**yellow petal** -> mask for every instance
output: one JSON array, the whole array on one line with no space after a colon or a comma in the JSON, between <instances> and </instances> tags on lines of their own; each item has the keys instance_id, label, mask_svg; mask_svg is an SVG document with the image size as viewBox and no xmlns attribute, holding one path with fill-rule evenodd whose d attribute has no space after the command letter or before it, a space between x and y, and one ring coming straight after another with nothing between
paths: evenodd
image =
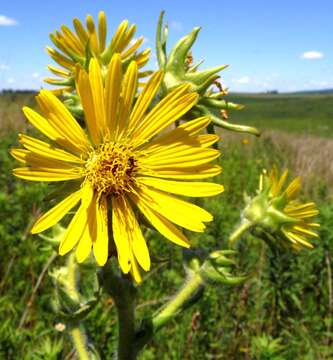
<instances>
[{"instance_id":1,"label":"yellow petal","mask_svg":"<svg viewBox=\"0 0 333 360\"><path fill-rule=\"evenodd\" d=\"M107 125L109 129L111 139L114 139L114 135L117 125L117 119L118 105L121 88L122 78L122 68L121 59L119 54L115 54L112 58L110 63L106 77L105 94L106 111L106 115Z\"/></svg>"},{"instance_id":2,"label":"yellow petal","mask_svg":"<svg viewBox=\"0 0 333 360\"><path fill-rule=\"evenodd\" d=\"M112 226L114 239L117 250L119 264L121 269L125 274L129 272L131 267L131 258L130 239L130 235L127 230L124 215L125 212L123 199L120 197L112 197Z\"/></svg>"},{"instance_id":3,"label":"yellow petal","mask_svg":"<svg viewBox=\"0 0 333 360\"><path fill-rule=\"evenodd\" d=\"M148 108L155 96L160 87L164 75L163 71L156 71L151 77L144 87L137 100L133 109L131 113L129 124L129 132L133 130L139 124Z\"/></svg>"},{"instance_id":4,"label":"yellow petal","mask_svg":"<svg viewBox=\"0 0 333 360\"><path fill-rule=\"evenodd\" d=\"M99 47L99 51L102 52L104 51L106 42L107 27L106 16L104 11L100 11L99 13L98 20L98 29Z\"/></svg>"},{"instance_id":5,"label":"yellow petal","mask_svg":"<svg viewBox=\"0 0 333 360\"><path fill-rule=\"evenodd\" d=\"M142 121L133 134L132 137L137 147L148 140L185 114L197 102L198 96L196 93L186 93L189 88L188 84L184 84L174 90L158 103Z\"/></svg>"},{"instance_id":6,"label":"yellow petal","mask_svg":"<svg viewBox=\"0 0 333 360\"><path fill-rule=\"evenodd\" d=\"M92 90L90 85L89 76L84 69L80 69L78 73L76 84L76 88L80 98L84 112L84 117L91 139L96 146L100 143L100 131L96 117L94 104Z\"/></svg>"},{"instance_id":7,"label":"yellow petal","mask_svg":"<svg viewBox=\"0 0 333 360\"><path fill-rule=\"evenodd\" d=\"M131 252L131 256L130 258L131 264L131 268L130 272L136 283L140 284L142 282L142 278L139 269L139 267L134 255L133 256L133 252Z\"/></svg>"},{"instance_id":8,"label":"yellow petal","mask_svg":"<svg viewBox=\"0 0 333 360\"><path fill-rule=\"evenodd\" d=\"M183 233L178 229L171 223L157 212L155 211L138 196L132 195L131 197L141 211L150 223L154 226L156 230L169 240L178 245L188 248L190 247L190 243Z\"/></svg>"},{"instance_id":9,"label":"yellow petal","mask_svg":"<svg viewBox=\"0 0 333 360\"><path fill-rule=\"evenodd\" d=\"M33 167L24 167L22 168L17 168L13 170L13 174L18 177L26 180L37 181L45 181L49 182L58 181L62 181L76 179L83 177L83 174L79 172L74 170L60 169L55 168Z\"/></svg>"},{"instance_id":10,"label":"yellow petal","mask_svg":"<svg viewBox=\"0 0 333 360\"><path fill-rule=\"evenodd\" d=\"M104 98L104 91L103 82L100 65L97 60L94 58L90 60L89 67L89 79L93 100L94 110L96 125L99 130L101 137L105 136L106 128L106 120Z\"/></svg>"},{"instance_id":11,"label":"yellow petal","mask_svg":"<svg viewBox=\"0 0 333 360\"><path fill-rule=\"evenodd\" d=\"M124 217L126 221L128 231L131 236L130 246L131 246L136 259L140 265L145 271L149 271L150 267L150 260L149 251L138 222L129 202L128 202L124 196L124 208L125 210Z\"/></svg>"},{"instance_id":12,"label":"yellow petal","mask_svg":"<svg viewBox=\"0 0 333 360\"><path fill-rule=\"evenodd\" d=\"M149 153L158 149L162 149L165 147L172 146L175 144L186 144L189 140L192 145L192 135L194 135L208 126L211 121L209 117L202 117L186 122L175 129L172 130L163 135L157 137L142 147L145 152Z\"/></svg>"},{"instance_id":13,"label":"yellow petal","mask_svg":"<svg viewBox=\"0 0 333 360\"><path fill-rule=\"evenodd\" d=\"M104 266L107 261L108 257L108 244L109 240L108 235L108 217L107 202L106 197L102 196L99 203L96 201L96 207L97 229L97 236L93 244L93 248L94 254L96 261L99 266Z\"/></svg>"},{"instance_id":14,"label":"yellow petal","mask_svg":"<svg viewBox=\"0 0 333 360\"><path fill-rule=\"evenodd\" d=\"M182 150L177 148L172 149L168 152L163 153L158 156L158 152L156 155L144 157L140 162L144 167L148 167L154 170L165 169L169 168L174 169L180 169L189 167L191 168L203 165L214 160L215 159L220 156L219 150L213 149L197 148L191 147L186 147Z\"/></svg>"},{"instance_id":15,"label":"yellow petal","mask_svg":"<svg viewBox=\"0 0 333 360\"><path fill-rule=\"evenodd\" d=\"M92 246L92 241L91 236L89 231L89 227L87 224L81 238L76 248L75 253L76 259L78 263L81 263L85 261L90 254Z\"/></svg>"},{"instance_id":16,"label":"yellow petal","mask_svg":"<svg viewBox=\"0 0 333 360\"><path fill-rule=\"evenodd\" d=\"M197 206L179 199L173 196L154 189L141 186L139 189L138 194L151 208L174 223L187 229L197 232L203 232L205 228L204 222L212 221L212 215L205 210Z\"/></svg>"},{"instance_id":17,"label":"yellow petal","mask_svg":"<svg viewBox=\"0 0 333 360\"><path fill-rule=\"evenodd\" d=\"M31 230L31 233L34 234L39 233L55 225L78 203L81 198L82 194L82 189L81 189L71 194L59 203L44 214L36 221Z\"/></svg>"},{"instance_id":18,"label":"yellow petal","mask_svg":"<svg viewBox=\"0 0 333 360\"><path fill-rule=\"evenodd\" d=\"M88 41L88 35L81 22L81 21L76 18L74 18L73 23L73 25L78 36L82 44L86 45L86 44Z\"/></svg>"},{"instance_id":19,"label":"yellow petal","mask_svg":"<svg viewBox=\"0 0 333 360\"><path fill-rule=\"evenodd\" d=\"M224 187L219 184L204 182L184 182L167 180L149 177L138 177L137 181L145 185L147 185L156 189L175 194L192 197L200 197L213 196L221 193L224 191Z\"/></svg>"},{"instance_id":20,"label":"yellow petal","mask_svg":"<svg viewBox=\"0 0 333 360\"><path fill-rule=\"evenodd\" d=\"M128 120L130 112L132 108L132 104L136 93L137 87L137 81L138 71L136 62L132 61L129 66L124 76L122 84L121 96L119 105L118 124L117 133L118 137L123 134L128 124Z\"/></svg>"},{"instance_id":21,"label":"yellow petal","mask_svg":"<svg viewBox=\"0 0 333 360\"><path fill-rule=\"evenodd\" d=\"M87 152L90 146L89 142L83 130L75 119L66 107L51 91L47 90L41 90L39 94L36 98L44 113L46 114L48 121L57 132L63 136L72 146L77 148L82 152Z\"/></svg>"},{"instance_id":22,"label":"yellow petal","mask_svg":"<svg viewBox=\"0 0 333 360\"><path fill-rule=\"evenodd\" d=\"M80 240L83 234L88 222L88 209L90 205L93 198L93 190L88 184L82 188L82 196L81 205L74 216L69 225L61 241L59 248L59 254L64 255L74 248L74 247Z\"/></svg>"},{"instance_id":23,"label":"yellow petal","mask_svg":"<svg viewBox=\"0 0 333 360\"><path fill-rule=\"evenodd\" d=\"M64 150L58 149L47 143L29 136L23 134L19 134L19 142L27 149L39 155L39 156L46 157L57 161L72 162L70 163L84 164L84 160Z\"/></svg>"},{"instance_id":24,"label":"yellow petal","mask_svg":"<svg viewBox=\"0 0 333 360\"><path fill-rule=\"evenodd\" d=\"M158 169L154 168L154 170L150 169L140 169L139 174L156 177L183 180L193 180L202 179L206 178L213 177L220 174L222 170L221 166L208 164L193 168L175 169L170 169L162 168Z\"/></svg>"}]
</instances>

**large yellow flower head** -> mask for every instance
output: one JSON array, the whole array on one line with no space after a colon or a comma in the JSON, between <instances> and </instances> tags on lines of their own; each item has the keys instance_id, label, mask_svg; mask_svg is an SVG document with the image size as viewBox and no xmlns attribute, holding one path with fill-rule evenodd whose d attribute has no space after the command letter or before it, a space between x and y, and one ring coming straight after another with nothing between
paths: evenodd
<instances>
[{"instance_id":1,"label":"large yellow flower head","mask_svg":"<svg viewBox=\"0 0 333 360\"><path fill-rule=\"evenodd\" d=\"M140 281L139 265L148 272L150 266L150 256L138 222L137 212L141 212L145 217L161 234L174 243L186 247L190 246L188 239L174 224L199 233L205 230L205 222L212 221L212 216L202 208L180 199L172 194L190 197L212 196L223 192L223 185L198 181L219 174L222 168L210 163L220 155L219 151L209 147L219 139L216 135L199 134L210 122L209 118L203 117L185 123L174 129L159 134L176 120L182 117L197 102L198 94L190 93L187 85L181 85L151 108L151 104L160 87L164 73L160 71L154 73L138 95L138 64L133 60L123 75L121 55L115 53L107 70L104 83L99 62L95 59L90 60L89 71L81 70L78 75L76 86L83 108L87 131L83 130L62 102L50 91L42 90L37 97L43 116L29 108L24 108L25 115L32 124L51 140L50 144L22 134L18 139L25 149L12 149L12 155L26 166L14 170L15 175L23 179L38 181L71 181L78 187L54 207L39 218L32 228L32 233L39 233L55 225L72 209L79 205L60 243L59 252L62 256L75 248L77 260L81 262L87 258L92 248L97 263L103 267L109 256L109 242L115 245L121 270L125 273L131 272L136 280Z\"/></svg>"},{"instance_id":2,"label":"large yellow flower head","mask_svg":"<svg viewBox=\"0 0 333 360\"><path fill-rule=\"evenodd\" d=\"M143 42L144 38L133 39L136 29L136 25L129 25L128 21L124 20L118 27L109 44L107 44L107 24L105 12L101 11L98 18L98 26L96 27L92 16L88 15L86 19L86 28L76 17L73 21L74 31L70 30L67 26L63 25L60 30L50 34L50 38L58 50L47 46L47 51L54 61L58 63L62 68L62 70L51 65L47 66L51 72L57 76L57 78L47 78L44 80L50 84L64 86L71 91L74 87L75 81L75 75L77 71L77 63L88 70L90 58L93 57L98 60L104 74L113 54L118 53L120 54L123 65L127 66L131 60L135 60L139 68L143 67L149 60L150 48L138 53L137 50ZM139 76L143 76L146 74L141 72Z\"/></svg>"},{"instance_id":3,"label":"large yellow flower head","mask_svg":"<svg viewBox=\"0 0 333 360\"><path fill-rule=\"evenodd\" d=\"M278 174L277 167L273 167L269 174L265 169L261 175L259 185L258 195L252 199L248 199L248 203L243 212L243 219L249 226L263 229L268 234L273 236L265 238L276 244L276 239L278 244L284 247L292 247L295 251L303 247L312 248L313 246L308 240L319 236L315 231L320 225L312 220L319 212L314 202L301 203L297 198L301 187L301 178L297 177L287 185L288 170L284 171L280 177Z\"/></svg>"}]
</instances>

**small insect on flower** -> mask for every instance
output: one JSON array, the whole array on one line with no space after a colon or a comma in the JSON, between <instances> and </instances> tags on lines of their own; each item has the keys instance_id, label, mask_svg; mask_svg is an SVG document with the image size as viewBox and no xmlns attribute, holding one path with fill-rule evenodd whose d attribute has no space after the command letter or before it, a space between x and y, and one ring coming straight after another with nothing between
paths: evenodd
<instances>
[{"instance_id":1,"label":"small insect on flower","mask_svg":"<svg viewBox=\"0 0 333 360\"><path fill-rule=\"evenodd\" d=\"M213 216L203 209L171 194L193 197L212 196L223 192L223 186L213 183L196 181L218 175L221 170L220 166L211 164L221 153L209 147L219 139L216 135L199 134L210 122L209 118L203 117L187 122L168 132L160 133L187 112L197 102L198 94L189 92L189 85L181 85L151 108L151 103L159 89L163 78L163 71L155 72L138 95L138 64L133 60L123 75L121 55L115 54L112 58L103 83L101 68L97 59L90 60L89 73L82 69L78 74L76 86L83 108L87 132L83 130L62 102L50 91L43 89L37 97L43 116L25 106L24 112L29 121L51 140L52 145L26 135L20 135L19 140L25 149L13 149L11 153L19 161L24 163L25 167L14 169L14 174L21 179L46 182L71 181L78 186L76 190L39 218L32 228L32 233L39 233L55 225L73 208L79 205L60 242L59 253L63 256L74 248L78 262L86 260L92 248L98 266L104 266L109 256L109 241L114 242L121 270L125 273L131 272L136 281L140 281L139 264L146 272L151 268L149 252L138 221L137 212L141 212L150 223L164 236L171 241L184 247L190 247L190 241L175 225L197 232L204 232L206 222L212 221Z\"/></svg>"},{"instance_id":2,"label":"small insect on flower","mask_svg":"<svg viewBox=\"0 0 333 360\"><path fill-rule=\"evenodd\" d=\"M118 27L109 44L107 44L107 24L105 12L101 11L98 17L98 25L97 28L91 15L88 15L86 19L86 28L76 17L73 21L74 31L63 25L60 30L50 34L50 38L58 50L52 48L48 46L46 49L51 58L62 67L62 70L49 64L48 68L58 78L47 78L44 80L48 83L65 87L65 90L73 90L75 83L76 65L78 64L88 70L89 62L92 57L98 60L104 74L111 59L113 54L119 53L123 64L128 64L132 60L136 61L138 68L142 68L149 60L150 48L141 52L137 52L138 48L143 44L144 36L134 40L136 28L135 24L129 26L128 20L124 20ZM138 77L145 76L145 72L141 72Z\"/></svg>"},{"instance_id":3,"label":"small insect on flower","mask_svg":"<svg viewBox=\"0 0 333 360\"><path fill-rule=\"evenodd\" d=\"M315 231L320 225L312 220L319 212L314 202L302 203L296 198L301 188L301 178L297 177L285 186L288 175L288 170L285 170L280 177L275 166L269 174L265 169L260 176L258 195L252 198L247 198L247 205L242 214L243 221L239 228L258 230L263 230L266 235L264 237L270 244L285 247L290 247L297 251L303 247L313 248L313 246L308 240L319 236ZM233 240L233 236L231 236L231 243ZM236 229L235 234L238 234Z\"/></svg>"}]
</instances>

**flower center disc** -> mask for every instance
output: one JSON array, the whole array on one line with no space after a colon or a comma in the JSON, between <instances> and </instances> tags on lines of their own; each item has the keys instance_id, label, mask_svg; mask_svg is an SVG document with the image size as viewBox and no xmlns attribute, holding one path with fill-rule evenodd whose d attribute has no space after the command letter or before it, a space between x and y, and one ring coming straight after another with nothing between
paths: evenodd
<instances>
[{"instance_id":1,"label":"flower center disc","mask_svg":"<svg viewBox=\"0 0 333 360\"><path fill-rule=\"evenodd\" d=\"M109 142L101 145L98 149L91 153L86 164L86 179L90 181L95 190L100 194L111 195L118 195L130 191L135 180L134 176L137 168L137 161L131 148L125 145Z\"/></svg>"}]
</instances>

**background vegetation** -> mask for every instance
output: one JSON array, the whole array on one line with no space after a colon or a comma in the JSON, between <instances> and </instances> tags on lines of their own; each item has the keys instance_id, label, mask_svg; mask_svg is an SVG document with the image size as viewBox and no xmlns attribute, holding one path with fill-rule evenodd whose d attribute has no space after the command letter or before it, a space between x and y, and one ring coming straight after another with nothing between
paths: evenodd
<instances>
[{"instance_id":1,"label":"background vegetation","mask_svg":"<svg viewBox=\"0 0 333 360\"><path fill-rule=\"evenodd\" d=\"M175 319L167 328L162 330L140 357L145 360L156 359L301 359L317 360L333 358L333 300L332 277L333 231L333 205L331 201L331 186L333 175L333 115L331 94L259 95L233 94L229 99L245 104L247 109L232 114L229 120L258 126L267 130L260 139L241 135L221 134L222 164L224 170L220 180L227 190L219 197L203 200L205 207L215 215L215 220L204 235L191 236L195 245L208 249L221 248L226 245L226 239L238 220L243 204L243 192L253 194L256 190L260 171L275 164L283 168L289 167L293 175L298 174L304 178L304 198L316 200L320 209L320 237L313 251L303 251L298 254L287 253L278 259L260 240L249 236L239 244L239 270L251 273L251 279L240 287L208 288L200 302L179 319ZM0 96L0 218L0 359L74 359L71 343L52 307L54 292L52 281L47 272L63 262L63 258L54 256L52 245L41 237L29 235L29 228L42 209L47 207L47 202L42 200L49 191L45 185L23 182L9 175L15 164L7 152L16 143L17 131L32 131L24 120L20 110L23 104L34 105L33 94L8 92ZM184 275L181 250L152 232L148 232L154 263L149 279L140 288L138 315L143 317L161 305L168 294L182 283ZM92 339L103 359L110 359L116 333L116 320L112 300L103 295L100 302L84 322Z\"/></svg>"}]
</instances>

